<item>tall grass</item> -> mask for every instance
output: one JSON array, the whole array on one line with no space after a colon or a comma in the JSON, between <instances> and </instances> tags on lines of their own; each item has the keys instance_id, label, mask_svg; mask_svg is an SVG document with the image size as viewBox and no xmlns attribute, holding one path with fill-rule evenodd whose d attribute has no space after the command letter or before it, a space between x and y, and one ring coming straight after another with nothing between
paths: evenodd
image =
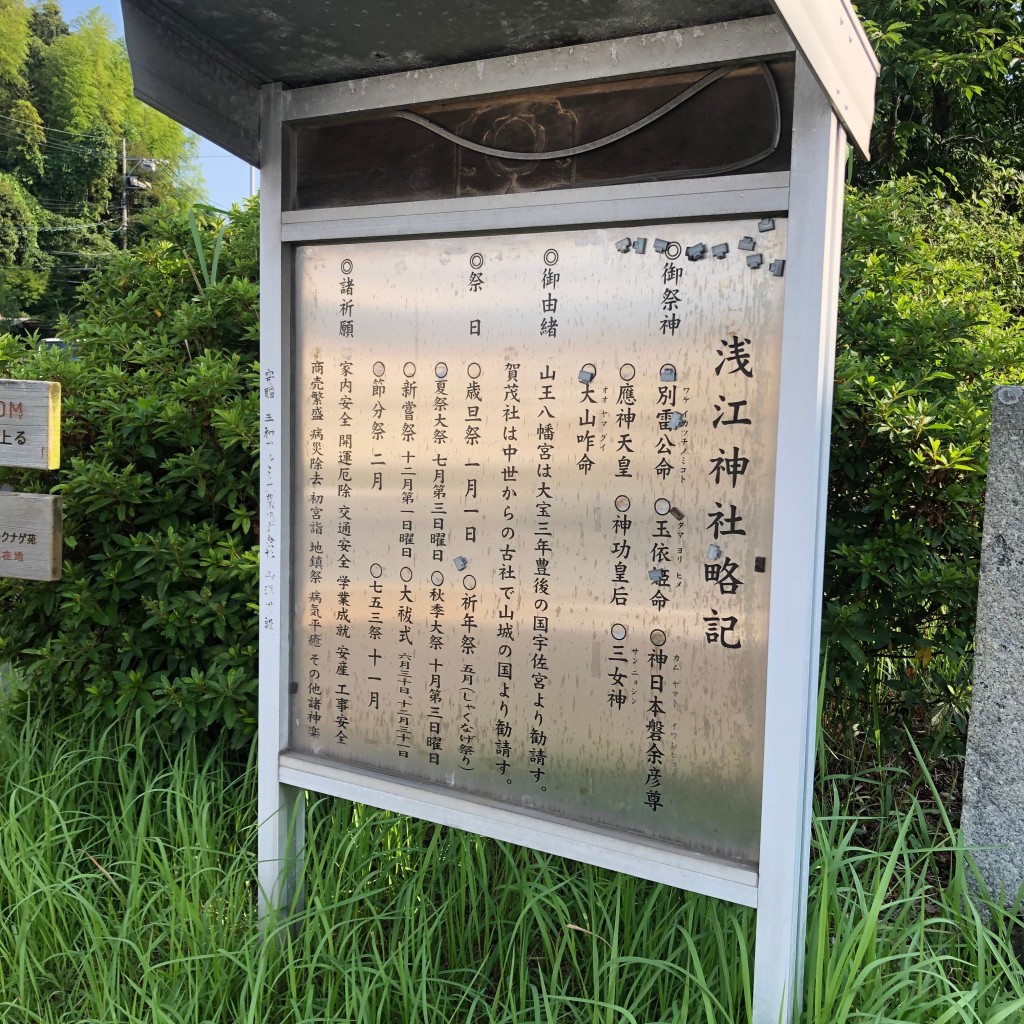
<instances>
[{"instance_id":1,"label":"tall grass","mask_svg":"<svg viewBox=\"0 0 1024 1024\"><path fill-rule=\"evenodd\" d=\"M346 1021L397 1024L571 1022L630 1024L746 1021L750 1009L754 916L748 910L405 818L314 796L308 802L307 906L296 920L276 923L272 942L261 941L255 916L255 766L233 765L220 748L204 752L194 743L170 750L137 722L104 729L37 717L18 720L0 715L0 1020L7 1024L287 1024ZM1012 928L1021 918L997 911L988 918L966 884L972 868L936 798L914 795L914 780L875 771L822 778L815 826L805 1004L807 1021L1014 1022L1024 1018L1024 970L1013 954Z\"/></svg>"}]
</instances>

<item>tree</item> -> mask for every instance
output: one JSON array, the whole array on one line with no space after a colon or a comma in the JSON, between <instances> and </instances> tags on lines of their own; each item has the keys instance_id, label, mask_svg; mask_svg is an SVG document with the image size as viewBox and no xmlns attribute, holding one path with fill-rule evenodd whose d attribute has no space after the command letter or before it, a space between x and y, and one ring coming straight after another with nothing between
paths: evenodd
<instances>
[{"instance_id":1,"label":"tree","mask_svg":"<svg viewBox=\"0 0 1024 1024\"><path fill-rule=\"evenodd\" d=\"M69 34L70 30L68 25L63 16L59 3L55 0L40 0L31 8L30 32L35 41L44 45L52 44L59 37Z\"/></svg>"},{"instance_id":2,"label":"tree","mask_svg":"<svg viewBox=\"0 0 1024 1024\"><path fill-rule=\"evenodd\" d=\"M71 306L75 287L122 246L122 201L127 198L132 212L195 201L202 189L195 168L196 140L176 123L134 99L127 56L122 45L113 39L111 21L95 10L68 27L55 0L42 0L30 7L25 0L0 0L0 28L5 42L0 52L0 171L15 179L35 201L40 260L4 274L9 281L21 277L23 287L5 292L4 315L32 312L50 317ZM122 140L126 140L128 154L137 178L148 178L151 187L143 191L125 188L121 167ZM13 301L29 303L11 308Z\"/></svg>"},{"instance_id":3,"label":"tree","mask_svg":"<svg viewBox=\"0 0 1024 1024\"><path fill-rule=\"evenodd\" d=\"M858 0L857 7L882 64L871 164L859 164L856 179L859 183L877 183L905 175L941 171L951 178L959 195L968 196L996 178L1006 183L1005 168L1018 172L1024 167L1024 19L1019 0ZM1019 176L1012 187L1011 203L1020 206Z\"/></svg>"},{"instance_id":4,"label":"tree","mask_svg":"<svg viewBox=\"0 0 1024 1024\"><path fill-rule=\"evenodd\" d=\"M0 82L7 87L20 85L23 81L23 70L29 50L31 13L22 0L0 0L0 36L3 40L3 44L0 48Z\"/></svg>"},{"instance_id":5,"label":"tree","mask_svg":"<svg viewBox=\"0 0 1024 1024\"><path fill-rule=\"evenodd\" d=\"M0 173L0 316L28 306L39 300L44 285L47 262L38 245L40 211L37 205L18 180L9 175Z\"/></svg>"}]
</instances>

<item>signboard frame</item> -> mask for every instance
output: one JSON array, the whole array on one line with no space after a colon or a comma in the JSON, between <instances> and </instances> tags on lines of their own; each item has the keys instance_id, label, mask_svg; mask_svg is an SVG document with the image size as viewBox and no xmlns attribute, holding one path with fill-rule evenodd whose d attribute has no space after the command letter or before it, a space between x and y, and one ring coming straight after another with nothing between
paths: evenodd
<instances>
[{"instance_id":1,"label":"signboard frame","mask_svg":"<svg viewBox=\"0 0 1024 1024\"><path fill-rule=\"evenodd\" d=\"M259 789L260 912L300 904L305 791L329 794L416 816L757 908L754 1024L791 1019L802 989L817 702L825 511L846 136L828 98L776 18L718 31L667 33L526 55L521 63L504 58L375 79L363 90L351 82L286 92L278 85L264 87L262 112L261 511ZM584 827L383 775L338 766L289 751L292 434L293 275L295 247L300 244L669 221L774 214L789 217L777 449L760 858L756 871L597 828ZM286 213L292 181L284 138L291 124L304 120L466 95L494 93L566 80L599 81L631 74L795 55L796 75L791 171L457 200L440 200ZM617 54L629 55L625 71Z\"/></svg>"}]
</instances>

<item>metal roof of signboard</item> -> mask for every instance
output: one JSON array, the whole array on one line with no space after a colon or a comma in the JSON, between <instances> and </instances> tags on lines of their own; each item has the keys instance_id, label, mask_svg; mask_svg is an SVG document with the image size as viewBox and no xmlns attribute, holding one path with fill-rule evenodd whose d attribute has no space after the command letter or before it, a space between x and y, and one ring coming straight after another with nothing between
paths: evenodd
<instances>
[{"instance_id":1,"label":"metal roof of signboard","mask_svg":"<svg viewBox=\"0 0 1024 1024\"><path fill-rule=\"evenodd\" d=\"M137 96L249 162L259 165L259 89L275 81L293 89L630 36L770 16L779 17L789 37L810 63L853 141L867 153L879 65L848 0L581 0L568 4L547 0L380 0L368 5L348 0L299 0L271 3L254 0L122 0L126 36Z\"/></svg>"}]
</instances>

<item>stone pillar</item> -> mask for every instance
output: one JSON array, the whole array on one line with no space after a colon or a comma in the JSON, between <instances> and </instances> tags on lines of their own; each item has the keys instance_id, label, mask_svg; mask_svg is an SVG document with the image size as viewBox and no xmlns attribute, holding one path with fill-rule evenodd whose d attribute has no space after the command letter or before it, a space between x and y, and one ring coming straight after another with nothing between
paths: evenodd
<instances>
[{"instance_id":1,"label":"stone pillar","mask_svg":"<svg viewBox=\"0 0 1024 1024\"><path fill-rule=\"evenodd\" d=\"M994 396L977 621L973 698L964 781L962 826L965 844L977 848L973 853L992 898L1012 903L1024 883L1024 387L998 387Z\"/></svg>"}]
</instances>

